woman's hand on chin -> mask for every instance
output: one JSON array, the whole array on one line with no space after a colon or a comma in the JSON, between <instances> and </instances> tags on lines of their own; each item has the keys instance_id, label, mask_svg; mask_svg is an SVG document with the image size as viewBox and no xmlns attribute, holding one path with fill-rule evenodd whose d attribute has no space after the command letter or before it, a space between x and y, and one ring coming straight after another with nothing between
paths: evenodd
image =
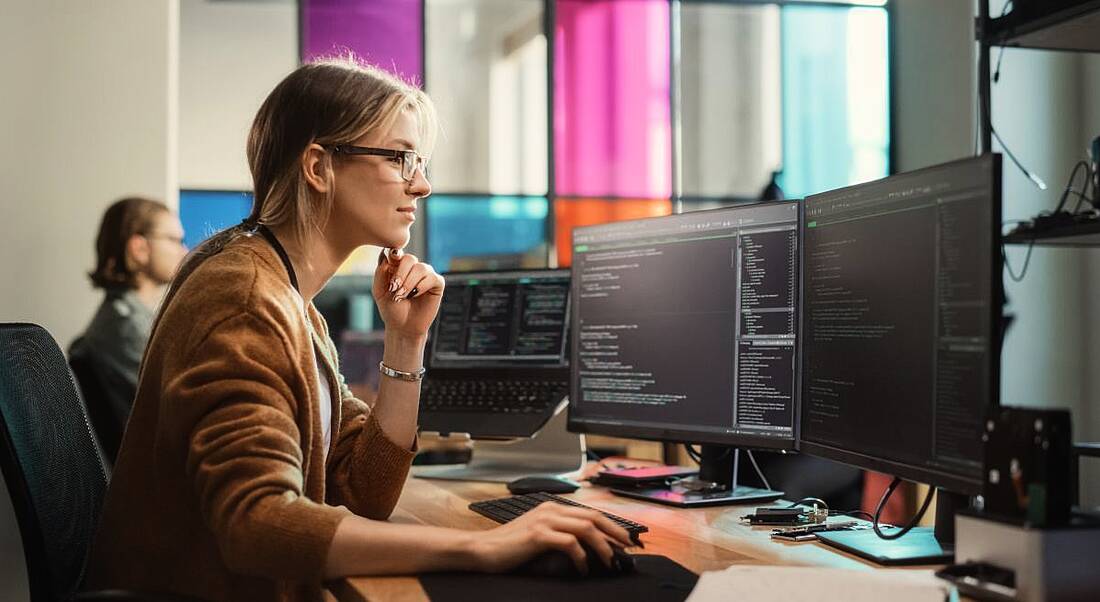
<instances>
[{"instance_id":1,"label":"woman's hand on chin","mask_svg":"<svg viewBox=\"0 0 1100 602\"><path fill-rule=\"evenodd\" d=\"M402 335L420 337L425 336L437 313L445 286L445 280L428 264L420 262L416 256L405 253L401 250L385 248L380 252L378 265L374 277L372 292L387 330Z\"/></svg>"}]
</instances>

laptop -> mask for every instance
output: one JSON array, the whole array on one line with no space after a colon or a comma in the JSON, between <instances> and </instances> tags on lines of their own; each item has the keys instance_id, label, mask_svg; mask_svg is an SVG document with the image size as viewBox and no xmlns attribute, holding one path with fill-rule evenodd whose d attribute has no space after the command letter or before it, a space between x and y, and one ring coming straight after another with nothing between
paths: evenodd
<instances>
[{"instance_id":1,"label":"laptop","mask_svg":"<svg viewBox=\"0 0 1100 602\"><path fill-rule=\"evenodd\" d=\"M428 371L423 384L420 405L420 430L444 434L467 433L474 438L506 438L531 437L562 407L569 390L568 350L570 277L569 269L543 269L452 273L445 274L447 285L426 351Z\"/></svg>"}]
</instances>

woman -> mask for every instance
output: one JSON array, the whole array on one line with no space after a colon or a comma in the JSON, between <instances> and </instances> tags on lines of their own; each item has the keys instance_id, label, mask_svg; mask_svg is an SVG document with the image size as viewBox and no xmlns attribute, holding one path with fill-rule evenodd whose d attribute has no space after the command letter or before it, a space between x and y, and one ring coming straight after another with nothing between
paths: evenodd
<instances>
[{"instance_id":1,"label":"woman","mask_svg":"<svg viewBox=\"0 0 1100 602\"><path fill-rule=\"evenodd\" d=\"M398 250L407 244L418 201L431 194L422 159L431 149L435 134L434 109L425 94L378 70L341 60L304 65L281 82L260 107L247 142L256 202L245 223L216 235L193 252L174 280L153 330L135 406L108 494L89 570L89 586L173 592L220 600L317 600L322 580L344 576L450 570L505 571L548 549L566 550L583 567L583 543L609 562L612 544L629 546L628 534L595 512L549 506L484 533L385 523L399 495L416 447L416 421L425 334L437 311L445 282L431 267ZM372 291L386 325L382 381L374 408L352 397L336 370L335 349L311 300L354 249L367 243L383 247Z\"/></svg>"},{"instance_id":2,"label":"woman","mask_svg":"<svg viewBox=\"0 0 1100 602\"><path fill-rule=\"evenodd\" d=\"M132 197L117 200L104 213L96 240L96 267L89 275L93 286L104 290L104 298L86 330L70 347L69 356L80 379L99 440L108 458L113 461L117 454L122 433L134 399L141 361L149 336L155 310L164 290L187 251L183 243L183 229L177 216L163 203L146 198Z\"/></svg>"}]
</instances>

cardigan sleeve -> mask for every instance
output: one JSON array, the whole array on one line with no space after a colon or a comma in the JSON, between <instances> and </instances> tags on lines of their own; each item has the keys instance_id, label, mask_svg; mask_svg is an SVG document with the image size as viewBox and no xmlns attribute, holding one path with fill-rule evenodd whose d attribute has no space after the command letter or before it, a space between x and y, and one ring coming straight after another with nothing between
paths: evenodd
<instances>
[{"instance_id":1,"label":"cardigan sleeve","mask_svg":"<svg viewBox=\"0 0 1100 602\"><path fill-rule=\"evenodd\" d=\"M320 581L335 530L348 511L313 501L304 496L303 456L298 423L309 424L309 417L298 416L309 408L295 402L293 380L302 377L289 352L288 338L276 325L248 312L231 316L216 325L188 358L180 358L174 377L166 383L163 404L167 436L187 440L186 472L194 487L202 517L216 539L224 564L234 572L276 579Z\"/></svg>"},{"instance_id":2,"label":"cardigan sleeve","mask_svg":"<svg viewBox=\"0 0 1100 602\"><path fill-rule=\"evenodd\" d=\"M377 421L370 406L352 394L343 377L338 373L341 403L341 421L339 433L328 465L327 500L330 504L347 506L354 513L371 519L384 520L389 517L397 503L417 448L415 437L410 446L399 445L387 436ZM331 357L336 358L335 346L327 335L325 339Z\"/></svg>"}]
</instances>

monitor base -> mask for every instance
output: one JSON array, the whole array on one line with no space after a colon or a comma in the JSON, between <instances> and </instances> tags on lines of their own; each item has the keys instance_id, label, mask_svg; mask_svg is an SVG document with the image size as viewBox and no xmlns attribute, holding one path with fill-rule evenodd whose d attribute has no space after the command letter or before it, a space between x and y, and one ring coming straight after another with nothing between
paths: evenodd
<instances>
[{"instance_id":1,"label":"monitor base","mask_svg":"<svg viewBox=\"0 0 1100 602\"><path fill-rule=\"evenodd\" d=\"M551 474L557 476L573 475L583 468L586 455L584 435L567 432L566 413L560 409L533 437L505 441L475 440L469 464L454 466L417 466L411 471L415 478L447 480L493 482L506 483L526 476Z\"/></svg>"},{"instance_id":2,"label":"monitor base","mask_svg":"<svg viewBox=\"0 0 1100 602\"><path fill-rule=\"evenodd\" d=\"M828 545L882 565L892 566L907 565L942 564L954 562L954 547L941 544L935 537L933 527L917 527L897 540L884 540L877 536L873 530L835 531L818 533L818 540ZM887 534L897 532L899 528L881 528Z\"/></svg>"},{"instance_id":3,"label":"monitor base","mask_svg":"<svg viewBox=\"0 0 1100 602\"><path fill-rule=\"evenodd\" d=\"M678 507L698 507L771 502L782 497L784 492L775 491L744 486L737 486L731 490L715 491L692 491L666 487L646 489L611 489L612 494Z\"/></svg>"}]
</instances>

